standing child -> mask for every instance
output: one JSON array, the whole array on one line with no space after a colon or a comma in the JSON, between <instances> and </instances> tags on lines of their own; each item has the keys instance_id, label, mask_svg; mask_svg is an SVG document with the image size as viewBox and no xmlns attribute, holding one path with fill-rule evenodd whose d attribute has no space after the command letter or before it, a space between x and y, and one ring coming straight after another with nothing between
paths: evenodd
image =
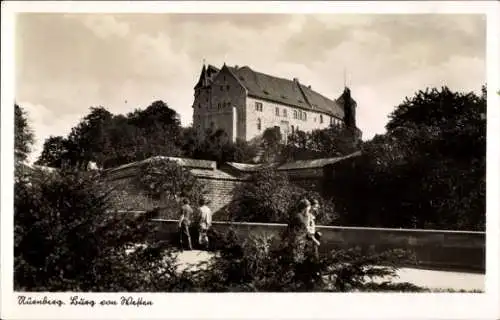
<instances>
[{"instance_id":1,"label":"standing child","mask_svg":"<svg viewBox=\"0 0 500 320\"><path fill-rule=\"evenodd\" d=\"M198 241L200 246L208 250L209 244L208 231L211 226L212 218L212 213L210 209L206 204L206 200L202 198L200 201L199 216L200 214L199 221L199 226L198 230L199 234L199 238Z\"/></svg>"},{"instance_id":2,"label":"standing child","mask_svg":"<svg viewBox=\"0 0 500 320\"><path fill-rule=\"evenodd\" d=\"M192 250L191 238L189 228L191 223L190 220L193 213L193 210L189 204L189 200L185 197L182 201L183 204L180 211L179 227L180 245L181 250L185 249L183 245L185 240L187 240L188 248L190 250Z\"/></svg>"}]
</instances>

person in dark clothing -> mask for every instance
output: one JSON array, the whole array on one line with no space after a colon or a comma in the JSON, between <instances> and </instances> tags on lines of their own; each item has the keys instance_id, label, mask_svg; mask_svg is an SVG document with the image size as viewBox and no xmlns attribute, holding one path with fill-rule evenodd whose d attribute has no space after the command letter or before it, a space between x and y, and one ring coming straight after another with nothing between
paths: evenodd
<instances>
[{"instance_id":1,"label":"person in dark clothing","mask_svg":"<svg viewBox=\"0 0 500 320\"><path fill-rule=\"evenodd\" d=\"M185 197L182 202L183 204L180 211L179 228L180 247L182 251L184 248L184 240L186 240L188 249L192 251L192 246L190 232L191 218L193 214L193 210L189 204L189 200Z\"/></svg>"},{"instance_id":2,"label":"person in dark clothing","mask_svg":"<svg viewBox=\"0 0 500 320\"><path fill-rule=\"evenodd\" d=\"M308 231L308 217L311 206L310 202L306 199L302 199L299 203L296 209L291 212L291 214L284 237L288 248L292 251L293 259L296 262L303 260L304 256L307 239Z\"/></svg>"}]
</instances>

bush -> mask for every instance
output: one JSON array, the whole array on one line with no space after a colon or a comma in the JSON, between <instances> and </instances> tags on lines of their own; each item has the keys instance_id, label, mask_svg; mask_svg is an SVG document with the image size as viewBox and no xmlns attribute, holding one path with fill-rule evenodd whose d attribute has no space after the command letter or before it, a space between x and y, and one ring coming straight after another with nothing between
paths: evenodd
<instances>
[{"instance_id":1,"label":"bush","mask_svg":"<svg viewBox=\"0 0 500 320\"><path fill-rule=\"evenodd\" d=\"M155 227L149 223L149 216L144 214L130 215L120 215L109 213L108 192L99 182L99 177L88 173L62 172L58 173L33 172L26 174L25 179L16 179L14 218L15 227L14 238L14 288L20 291L143 291L168 290L177 280L174 267L174 260L169 258L159 244L154 242L148 236Z\"/></svg>"},{"instance_id":2,"label":"bush","mask_svg":"<svg viewBox=\"0 0 500 320\"><path fill-rule=\"evenodd\" d=\"M140 166L134 181L137 189L149 196L161 206L160 216L164 218L177 219L180 206L178 202L179 197L186 197L190 199L192 204L198 204L200 200L204 196L206 192L205 188L189 170L166 158L153 158Z\"/></svg>"},{"instance_id":3,"label":"bush","mask_svg":"<svg viewBox=\"0 0 500 320\"><path fill-rule=\"evenodd\" d=\"M235 199L228 209L230 215L230 219L234 221L287 223L290 212L295 210L295 205L301 198L318 199L322 206L320 213L316 220L318 224L330 224L335 220L336 216L332 202L324 200L319 193L306 190L290 182L286 174L280 173L273 169L264 169L255 173L251 176L250 183L243 185L235 190Z\"/></svg>"},{"instance_id":4,"label":"bush","mask_svg":"<svg viewBox=\"0 0 500 320\"><path fill-rule=\"evenodd\" d=\"M316 259L310 252L306 252L304 260L295 260L289 244L276 237L262 236L251 236L246 240L239 239L228 233L225 238L232 238L220 252L208 265L208 269L191 273L190 276L193 280L193 291L201 290L212 292L302 292L321 291L338 292L361 291L418 291L422 289L410 284L393 284L389 281L378 283L372 281L378 277L395 277L397 269L396 264L409 257L406 252L399 250L388 251L380 254L366 253L359 249L345 250L337 250Z\"/></svg>"}]
</instances>

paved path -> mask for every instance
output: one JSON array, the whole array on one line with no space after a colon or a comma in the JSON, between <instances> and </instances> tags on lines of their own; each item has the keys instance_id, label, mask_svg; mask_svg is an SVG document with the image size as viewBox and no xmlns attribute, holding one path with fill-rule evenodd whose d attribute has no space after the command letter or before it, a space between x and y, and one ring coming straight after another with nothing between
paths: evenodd
<instances>
[{"instance_id":1,"label":"paved path","mask_svg":"<svg viewBox=\"0 0 500 320\"><path fill-rule=\"evenodd\" d=\"M430 270L409 268L402 268L398 270L398 278L393 280L395 282L408 282L418 286L425 287L431 289L443 289L466 290L484 290L485 285L484 281L485 275L472 273L454 272ZM194 250L192 251L185 251L178 254L179 270L185 270L200 262L207 261L215 254L203 251Z\"/></svg>"}]
</instances>

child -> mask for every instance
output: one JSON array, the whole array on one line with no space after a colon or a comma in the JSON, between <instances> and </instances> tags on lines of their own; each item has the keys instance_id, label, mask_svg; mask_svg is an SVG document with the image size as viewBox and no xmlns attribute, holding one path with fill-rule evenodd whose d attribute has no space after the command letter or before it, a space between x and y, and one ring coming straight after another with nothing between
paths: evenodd
<instances>
[{"instance_id":1,"label":"child","mask_svg":"<svg viewBox=\"0 0 500 320\"><path fill-rule=\"evenodd\" d=\"M206 250L208 248L209 241L208 236L208 231L211 225L212 213L210 209L206 204L206 203L205 199L200 199L199 218L199 227L198 229L199 233L199 237L198 241L200 246L204 246Z\"/></svg>"}]
</instances>

